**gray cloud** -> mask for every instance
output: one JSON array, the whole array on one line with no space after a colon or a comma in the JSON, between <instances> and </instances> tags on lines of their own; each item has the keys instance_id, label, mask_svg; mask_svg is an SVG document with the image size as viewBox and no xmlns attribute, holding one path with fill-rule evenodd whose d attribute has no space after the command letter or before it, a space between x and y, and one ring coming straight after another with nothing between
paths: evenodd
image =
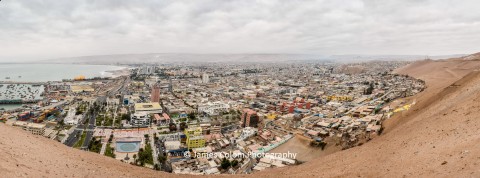
<instances>
[{"instance_id":1,"label":"gray cloud","mask_svg":"<svg viewBox=\"0 0 480 178\"><path fill-rule=\"evenodd\" d=\"M33 59L41 59L74 56L108 54L164 52L207 53L296 53L319 54L427 54L432 55L462 53L471 53L480 51L476 45L480 43L480 13L477 9L480 3L474 0L455 1L451 0L343 0L328 1L324 0L286 1L262 0L255 1L243 0L200 0L190 1L168 0L146 0L138 1L116 0L2 0L0 4L0 60Z\"/></svg>"}]
</instances>

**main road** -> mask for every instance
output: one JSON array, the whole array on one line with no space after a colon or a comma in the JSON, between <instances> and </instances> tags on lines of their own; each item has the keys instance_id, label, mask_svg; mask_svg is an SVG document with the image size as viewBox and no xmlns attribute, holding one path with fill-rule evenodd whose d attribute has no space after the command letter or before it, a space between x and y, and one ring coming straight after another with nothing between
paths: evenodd
<instances>
[{"instance_id":1,"label":"main road","mask_svg":"<svg viewBox=\"0 0 480 178\"><path fill-rule=\"evenodd\" d=\"M83 117L82 119L73 131L73 132L69 134L68 138L65 140L64 144L70 147L73 147L75 144L80 138L83 131L85 127L85 125L83 125L84 121L85 121L86 117Z\"/></svg>"},{"instance_id":2,"label":"main road","mask_svg":"<svg viewBox=\"0 0 480 178\"><path fill-rule=\"evenodd\" d=\"M90 143L93 137L94 132L95 128L96 120L97 113L89 114L87 112L87 114L77 126L71 134L70 133L68 137L65 141L64 144L72 148L75 144L80 138L83 131L86 131L86 136L84 141L82 144L81 149L87 150ZM126 77L121 83L118 87L114 87L110 91L106 91L104 94L106 95L98 95L96 101L98 105L103 105L106 101L108 96L109 97L114 96L117 92L123 93L125 92L126 86L128 86L129 81L129 77ZM86 126L83 124L87 118L88 116L88 123Z\"/></svg>"},{"instance_id":3,"label":"main road","mask_svg":"<svg viewBox=\"0 0 480 178\"><path fill-rule=\"evenodd\" d=\"M95 128L96 120L97 113L94 113L90 115L89 122L87 127L85 141L84 141L82 146L81 149L86 150L88 150L88 147L93 137L94 132ZM96 102L100 105L101 105L105 104L108 97L111 97L115 95L115 93L120 92L120 90L124 90L123 89L127 83L128 76L126 79L122 81L121 85L117 88L106 92L106 96L98 96Z\"/></svg>"},{"instance_id":4,"label":"main road","mask_svg":"<svg viewBox=\"0 0 480 178\"><path fill-rule=\"evenodd\" d=\"M94 132L95 126L96 117L96 113L92 113L94 114L90 115L88 126L86 132L86 136L82 146L81 149L87 150L91 140L92 140Z\"/></svg>"}]
</instances>

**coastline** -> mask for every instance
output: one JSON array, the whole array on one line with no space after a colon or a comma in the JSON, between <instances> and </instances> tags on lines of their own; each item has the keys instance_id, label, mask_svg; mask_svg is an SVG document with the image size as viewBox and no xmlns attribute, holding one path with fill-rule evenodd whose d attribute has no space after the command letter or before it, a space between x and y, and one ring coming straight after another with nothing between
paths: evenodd
<instances>
[{"instance_id":1,"label":"coastline","mask_svg":"<svg viewBox=\"0 0 480 178\"><path fill-rule=\"evenodd\" d=\"M52 82L61 81L65 79L73 79L77 76L84 76L87 78L102 77L112 77L114 78L123 75L127 75L128 66L112 65L101 65L79 64L62 64L42 63L44 64L36 63L17 63L13 64L0 64L0 81L7 82Z\"/></svg>"},{"instance_id":2,"label":"coastline","mask_svg":"<svg viewBox=\"0 0 480 178\"><path fill-rule=\"evenodd\" d=\"M0 70L4 68L3 77L0 77L0 84L12 84L14 85L22 83L37 83L60 82L65 79L74 79L69 77L73 75L74 74L63 75L58 75L53 72L49 73L37 74L37 72L31 72L29 71L45 70L42 68L48 68L51 70L59 70L58 73L69 72L70 68L74 68L72 73L80 75L88 74L88 78L99 77L105 78L106 77L111 78L115 78L127 75L131 72L128 66L112 65L101 65L79 64L69 64L25 63L10 63L8 64L0 64ZM14 110L23 106L23 104L0 104L0 111L5 111ZM23 72L23 66L27 66L30 70L26 69ZM34 75L43 75L38 78ZM59 71L63 68L66 71ZM56 77L50 77L52 76L58 76ZM95 66L93 68L90 66Z\"/></svg>"},{"instance_id":3,"label":"coastline","mask_svg":"<svg viewBox=\"0 0 480 178\"><path fill-rule=\"evenodd\" d=\"M113 66L121 67L120 69L114 70L109 70L103 71L101 72L107 73L113 78L115 78L128 75L130 74L130 71L128 67L124 66L119 66L115 65Z\"/></svg>"}]
</instances>

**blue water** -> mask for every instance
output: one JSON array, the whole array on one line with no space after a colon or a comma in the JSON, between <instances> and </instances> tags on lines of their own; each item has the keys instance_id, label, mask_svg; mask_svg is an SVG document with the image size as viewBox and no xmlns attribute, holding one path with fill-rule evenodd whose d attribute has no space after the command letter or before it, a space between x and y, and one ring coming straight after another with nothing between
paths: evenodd
<instances>
[{"instance_id":1,"label":"blue water","mask_svg":"<svg viewBox=\"0 0 480 178\"><path fill-rule=\"evenodd\" d=\"M31 82L61 81L63 79L73 79L77 76L82 75L87 78L100 77L110 77L112 73L106 72L108 71L119 70L125 68L119 66L97 65L88 65L66 64L0 64L0 81L8 81Z\"/></svg>"},{"instance_id":2,"label":"blue water","mask_svg":"<svg viewBox=\"0 0 480 178\"><path fill-rule=\"evenodd\" d=\"M56 81L60 81L63 79L73 79L77 76L82 75L87 78L100 77L110 77L113 75L107 71L119 70L125 68L119 66L97 65L64 64L0 64L0 81L30 82L39 82ZM21 107L21 105L17 104L0 104L0 108L7 110L13 109Z\"/></svg>"},{"instance_id":3,"label":"blue water","mask_svg":"<svg viewBox=\"0 0 480 178\"><path fill-rule=\"evenodd\" d=\"M116 151L119 152L127 153L138 152L139 150L139 142L117 142L116 145Z\"/></svg>"}]
</instances>

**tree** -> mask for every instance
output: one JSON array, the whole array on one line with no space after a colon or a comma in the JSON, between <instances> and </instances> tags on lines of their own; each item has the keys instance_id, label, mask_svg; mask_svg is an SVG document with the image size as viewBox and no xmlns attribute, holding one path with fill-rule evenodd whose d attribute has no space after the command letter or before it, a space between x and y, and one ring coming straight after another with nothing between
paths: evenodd
<instances>
[{"instance_id":1,"label":"tree","mask_svg":"<svg viewBox=\"0 0 480 178\"><path fill-rule=\"evenodd\" d=\"M181 122L180 125L180 130L183 131L187 128L188 128L188 124L187 126L186 122Z\"/></svg>"},{"instance_id":2,"label":"tree","mask_svg":"<svg viewBox=\"0 0 480 178\"><path fill-rule=\"evenodd\" d=\"M88 148L89 151L99 153L101 149L102 144L101 143L99 139L98 141L95 137L91 139L93 140L89 143Z\"/></svg>"},{"instance_id":3,"label":"tree","mask_svg":"<svg viewBox=\"0 0 480 178\"><path fill-rule=\"evenodd\" d=\"M372 94L374 88L373 87L373 83L371 83L368 88L364 91L364 95L368 95Z\"/></svg>"},{"instance_id":4,"label":"tree","mask_svg":"<svg viewBox=\"0 0 480 178\"><path fill-rule=\"evenodd\" d=\"M131 115L128 113L126 114L122 114L121 118L123 119L121 120L125 120L130 121L131 117L130 119Z\"/></svg>"},{"instance_id":5,"label":"tree","mask_svg":"<svg viewBox=\"0 0 480 178\"><path fill-rule=\"evenodd\" d=\"M58 123L63 129L63 127L65 124L63 119Z\"/></svg>"},{"instance_id":6,"label":"tree","mask_svg":"<svg viewBox=\"0 0 480 178\"><path fill-rule=\"evenodd\" d=\"M78 109L77 108L75 115L78 115L83 114L83 111L82 111Z\"/></svg>"},{"instance_id":7,"label":"tree","mask_svg":"<svg viewBox=\"0 0 480 178\"><path fill-rule=\"evenodd\" d=\"M169 130L172 131L176 131L177 129L177 128L176 124L172 123L170 123L169 126Z\"/></svg>"},{"instance_id":8,"label":"tree","mask_svg":"<svg viewBox=\"0 0 480 178\"><path fill-rule=\"evenodd\" d=\"M154 170L160 170L160 168L159 164L155 164L154 166Z\"/></svg>"},{"instance_id":9,"label":"tree","mask_svg":"<svg viewBox=\"0 0 480 178\"><path fill-rule=\"evenodd\" d=\"M113 134L111 134L108 140L109 143L111 143L113 139Z\"/></svg>"},{"instance_id":10,"label":"tree","mask_svg":"<svg viewBox=\"0 0 480 178\"><path fill-rule=\"evenodd\" d=\"M233 160L231 163L232 168L233 167L236 167L238 165L238 161L237 160Z\"/></svg>"},{"instance_id":11,"label":"tree","mask_svg":"<svg viewBox=\"0 0 480 178\"><path fill-rule=\"evenodd\" d=\"M188 114L188 117L190 120L194 120L195 118L195 114L192 112Z\"/></svg>"},{"instance_id":12,"label":"tree","mask_svg":"<svg viewBox=\"0 0 480 178\"><path fill-rule=\"evenodd\" d=\"M231 165L230 161L225 158L224 157L221 163L222 170L223 169L228 169Z\"/></svg>"},{"instance_id":13,"label":"tree","mask_svg":"<svg viewBox=\"0 0 480 178\"><path fill-rule=\"evenodd\" d=\"M149 164L153 164L153 155L152 157L153 150L151 148L150 144L146 144L145 149L141 148L140 149L138 153L139 156L138 161L139 163L140 161L140 165L143 166L145 165L145 163Z\"/></svg>"},{"instance_id":14,"label":"tree","mask_svg":"<svg viewBox=\"0 0 480 178\"><path fill-rule=\"evenodd\" d=\"M164 163L166 161L166 157L162 155L159 155L158 157L158 161L162 163Z\"/></svg>"}]
</instances>

